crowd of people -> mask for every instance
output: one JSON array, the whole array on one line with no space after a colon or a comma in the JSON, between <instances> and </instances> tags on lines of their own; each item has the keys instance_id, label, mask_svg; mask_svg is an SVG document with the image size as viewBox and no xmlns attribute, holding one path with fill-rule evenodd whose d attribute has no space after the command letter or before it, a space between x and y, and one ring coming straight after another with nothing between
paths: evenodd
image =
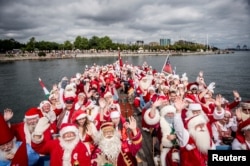
<instances>
[{"instance_id":1,"label":"crowd of people","mask_svg":"<svg viewBox=\"0 0 250 166\"><path fill-rule=\"evenodd\" d=\"M15 110L6 108L0 118L0 127L4 134L0 138L0 165L20 165L36 165L42 155L50 155L50 165L77 166L85 165L100 166L138 166L139 158L137 154L142 147L142 132L148 132L152 138L153 154L155 165L168 166L185 166L192 165L203 166L207 165L208 155L208 150L214 150L219 146L227 146L232 149L245 150L250 150L250 102L242 101L239 93L235 90L233 91L234 101L230 102L220 94L215 95L215 83L206 84L203 72L199 72L196 80L189 81L186 72L181 76L157 71L145 62L140 66L134 66L130 64L121 65L118 61L113 64L101 66L95 64L86 67L82 73L77 73L71 78L63 77L61 81L53 85L47 99L41 101L39 105L30 108L25 113L23 122L15 124L8 122L14 115ZM128 101L140 113L132 115L126 115L119 102L121 93L128 95ZM134 116L142 116L141 130Z\"/></svg>"}]
</instances>

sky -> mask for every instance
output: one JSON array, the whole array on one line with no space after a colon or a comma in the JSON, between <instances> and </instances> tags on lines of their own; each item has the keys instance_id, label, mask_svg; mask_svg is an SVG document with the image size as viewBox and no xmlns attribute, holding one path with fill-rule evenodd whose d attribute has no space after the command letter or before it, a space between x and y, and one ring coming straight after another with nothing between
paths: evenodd
<instances>
[{"instance_id":1,"label":"sky","mask_svg":"<svg viewBox=\"0 0 250 166\"><path fill-rule=\"evenodd\" d=\"M27 43L31 37L35 37L36 41L48 41L62 43L67 40L73 42L78 35L89 39L94 36L101 37L108 36L116 43L133 43L138 40L142 40L146 44L153 42L159 42L160 39L171 39L171 44L176 41L181 40L185 40L200 43L208 44L222 49L227 48L235 48L239 44L242 48L244 44L250 49L250 0L0 0L0 39L8 39L12 38L22 43Z\"/></svg>"}]
</instances>

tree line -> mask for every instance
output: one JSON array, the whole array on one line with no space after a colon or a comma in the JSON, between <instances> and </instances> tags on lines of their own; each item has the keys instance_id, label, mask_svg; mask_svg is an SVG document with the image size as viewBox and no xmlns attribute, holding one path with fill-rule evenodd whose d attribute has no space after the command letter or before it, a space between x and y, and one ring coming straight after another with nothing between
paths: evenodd
<instances>
[{"instance_id":1,"label":"tree line","mask_svg":"<svg viewBox=\"0 0 250 166\"><path fill-rule=\"evenodd\" d=\"M124 50L137 51L141 46L144 50L155 51L169 50L178 51L196 51L201 49L206 50L208 46L201 44L184 41L180 41L176 42L172 45L165 46L145 44L144 45L134 44L129 44L115 43L107 36L101 37L93 36L92 38L88 39L85 37L77 36L74 41L73 43L68 40L67 40L63 42L65 43L61 44L55 42L45 41L36 41L35 37L31 37L27 43L25 44L19 42L12 38L10 39L0 39L0 52L3 53L17 49L23 51L21 52L29 51L27 52L40 51L49 51L49 52L53 50L77 50L75 49L83 50L87 50L94 49L98 51L109 50L111 50L110 51L119 49ZM214 48L212 49L216 49L218 48Z\"/></svg>"}]
</instances>

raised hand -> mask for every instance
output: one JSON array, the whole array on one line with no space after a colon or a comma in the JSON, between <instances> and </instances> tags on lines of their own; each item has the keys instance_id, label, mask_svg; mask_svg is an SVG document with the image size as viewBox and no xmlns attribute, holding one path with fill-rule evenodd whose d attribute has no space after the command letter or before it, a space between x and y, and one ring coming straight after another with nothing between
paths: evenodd
<instances>
[{"instance_id":1,"label":"raised hand","mask_svg":"<svg viewBox=\"0 0 250 166\"><path fill-rule=\"evenodd\" d=\"M137 123L134 117L132 115L131 117L130 115L129 120L128 128L132 130L133 131L135 131L137 127Z\"/></svg>"},{"instance_id":2,"label":"raised hand","mask_svg":"<svg viewBox=\"0 0 250 166\"><path fill-rule=\"evenodd\" d=\"M99 105L102 109L103 108L106 106L106 102L104 98L100 98L99 101Z\"/></svg>"},{"instance_id":3,"label":"raised hand","mask_svg":"<svg viewBox=\"0 0 250 166\"><path fill-rule=\"evenodd\" d=\"M182 109L184 109L186 105L185 106L185 102L181 99L183 98L177 97L174 103L176 110L177 113L181 113Z\"/></svg>"},{"instance_id":4,"label":"raised hand","mask_svg":"<svg viewBox=\"0 0 250 166\"><path fill-rule=\"evenodd\" d=\"M234 98L240 98L240 93L239 95L238 91L234 90L233 91Z\"/></svg>"},{"instance_id":5,"label":"raised hand","mask_svg":"<svg viewBox=\"0 0 250 166\"><path fill-rule=\"evenodd\" d=\"M212 92L214 91L215 86L215 82L211 82L208 86L207 89Z\"/></svg>"},{"instance_id":6,"label":"raised hand","mask_svg":"<svg viewBox=\"0 0 250 166\"><path fill-rule=\"evenodd\" d=\"M237 120L241 120L242 118L241 112L241 108L237 108L235 111L235 113Z\"/></svg>"}]
</instances>

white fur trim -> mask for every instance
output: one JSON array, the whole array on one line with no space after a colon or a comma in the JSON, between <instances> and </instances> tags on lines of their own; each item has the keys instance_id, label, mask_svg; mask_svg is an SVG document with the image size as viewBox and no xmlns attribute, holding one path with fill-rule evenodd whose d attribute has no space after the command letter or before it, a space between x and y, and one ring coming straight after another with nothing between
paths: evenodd
<instances>
[{"instance_id":1,"label":"white fur trim","mask_svg":"<svg viewBox=\"0 0 250 166\"><path fill-rule=\"evenodd\" d=\"M187 150L190 151L194 149L196 147L193 145L187 144L186 147Z\"/></svg>"},{"instance_id":2,"label":"white fur trim","mask_svg":"<svg viewBox=\"0 0 250 166\"><path fill-rule=\"evenodd\" d=\"M241 144L241 149L243 150L247 150L247 148L246 144Z\"/></svg>"},{"instance_id":3,"label":"white fur trim","mask_svg":"<svg viewBox=\"0 0 250 166\"><path fill-rule=\"evenodd\" d=\"M44 135L42 133L34 132L33 132L31 136L32 142L36 144L38 144L42 142L44 138ZM41 135L41 138L36 140L36 139L33 138L34 135Z\"/></svg>"},{"instance_id":4,"label":"white fur trim","mask_svg":"<svg viewBox=\"0 0 250 166\"><path fill-rule=\"evenodd\" d=\"M149 114L151 110L151 108L150 108L146 110L143 119L144 117L145 122L149 125L154 125L158 123L160 119L159 111L156 109L155 112L155 117L151 118L149 115Z\"/></svg>"},{"instance_id":5,"label":"white fur trim","mask_svg":"<svg viewBox=\"0 0 250 166\"><path fill-rule=\"evenodd\" d=\"M191 90L194 88L198 89L198 86L196 85L191 85L190 87L190 91Z\"/></svg>"},{"instance_id":6,"label":"white fur trim","mask_svg":"<svg viewBox=\"0 0 250 166\"><path fill-rule=\"evenodd\" d=\"M207 122L203 115L200 115L193 117L189 120L188 124L188 128L189 130L194 128L196 125L204 123L206 124Z\"/></svg>"},{"instance_id":7,"label":"white fur trim","mask_svg":"<svg viewBox=\"0 0 250 166\"><path fill-rule=\"evenodd\" d=\"M76 120L78 120L86 117L88 115L85 113L84 113L80 114L80 115L76 117Z\"/></svg>"},{"instance_id":8,"label":"white fur trim","mask_svg":"<svg viewBox=\"0 0 250 166\"><path fill-rule=\"evenodd\" d=\"M27 125L25 121L24 126L24 131L26 142L27 143L31 145L31 133L30 133Z\"/></svg>"},{"instance_id":9,"label":"white fur trim","mask_svg":"<svg viewBox=\"0 0 250 166\"><path fill-rule=\"evenodd\" d=\"M35 118L40 116L37 114L33 115L27 116L25 114L25 119L30 119Z\"/></svg>"},{"instance_id":10,"label":"white fur trim","mask_svg":"<svg viewBox=\"0 0 250 166\"><path fill-rule=\"evenodd\" d=\"M119 118L120 116L120 112L118 111L113 111L110 113L110 117L111 119L115 118Z\"/></svg>"},{"instance_id":11,"label":"white fur trim","mask_svg":"<svg viewBox=\"0 0 250 166\"><path fill-rule=\"evenodd\" d=\"M241 131L249 130L250 128L250 124L248 124L248 125L241 129Z\"/></svg>"},{"instance_id":12,"label":"white fur trim","mask_svg":"<svg viewBox=\"0 0 250 166\"><path fill-rule=\"evenodd\" d=\"M74 126L69 126L62 128L59 132L59 133L62 138L63 134L64 134L68 132L72 132L76 133L77 136L78 132L78 129Z\"/></svg>"},{"instance_id":13,"label":"white fur trim","mask_svg":"<svg viewBox=\"0 0 250 166\"><path fill-rule=\"evenodd\" d=\"M214 113L213 111L213 115L214 119L218 120L219 119L223 119L225 112L225 110L223 109L220 111L218 111L215 107Z\"/></svg>"},{"instance_id":14,"label":"white fur trim","mask_svg":"<svg viewBox=\"0 0 250 166\"><path fill-rule=\"evenodd\" d=\"M168 122L162 117L160 119L160 125L162 133L162 137L161 142L162 140L162 145L166 147L170 147L169 148L173 146L172 142L168 139L167 138L168 135L170 135L172 129L171 128Z\"/></svg>"},{"instance_id":15,"label":"white fur trim","mask_svg":"<svg viewBox=\"0 0 250 166\"><path fill-rule=\"evenodd\" d=\"M202 108L200 104L196 103L190 103L188 108L190 111L195 110L202 110Z\"/></svg>"},{"instance_id":16,"label":"white fur trim","mask_svg":"<svg viewBox=\"0 0 250 166\"><path fill-rule=\"evenodd\" d=\"M168 113L176 113L176 108L175 107L171 105L166 105L168 106L163 106L165 107L161 108L160 112L162 117L163 116L164 116Z\"/></svg>"},{"instance_id":17,"label":"white fur trim","mask_svg":"<svg viewBox=\"0 0 250 166\"><path fill-rule=\"evenodd\" d=\"M180 161L180 155L178 151L174 152L172 154L172 160L178 162Z\"/></svg>"}]
</instances>

